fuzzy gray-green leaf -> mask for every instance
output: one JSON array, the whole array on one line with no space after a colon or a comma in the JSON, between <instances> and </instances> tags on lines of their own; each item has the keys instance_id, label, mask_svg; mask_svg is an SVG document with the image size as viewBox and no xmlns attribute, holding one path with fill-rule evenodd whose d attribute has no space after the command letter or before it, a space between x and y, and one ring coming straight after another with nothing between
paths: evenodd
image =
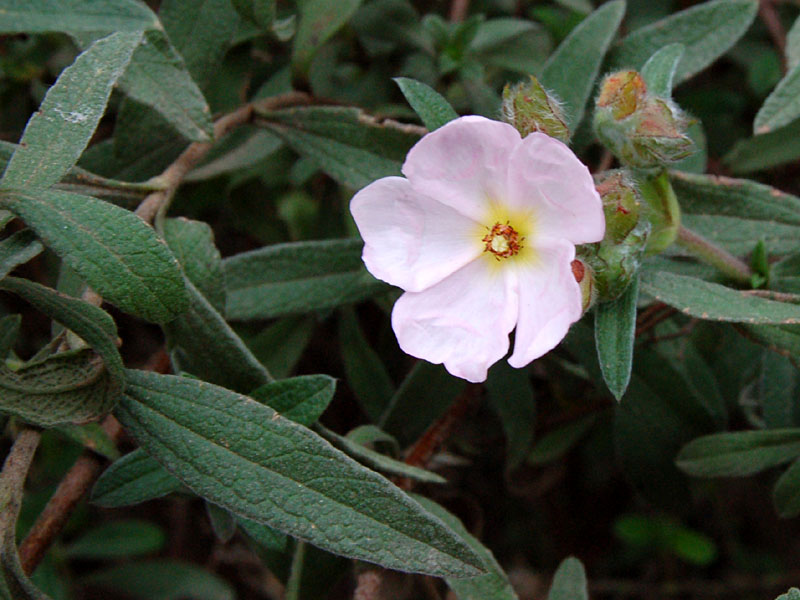
<instances>
[{"instance_id":1,"label":"fuzzy gray-green leaf","mask_svg":"<svg viewBox=\"0 0 800 600\"><path fill-rule=\"evenodd\" d=\"M310 426L318 420L333 398L336 385L335 379L326 375L305 375L269 383L254 390L249 394L253 398L267 405L285 417L305 426Z\"/></svg>"},{"instance_id":2,"label":"fuzzy gray-green leaf","mask_svg":"<svg viewBox=\"0 0 800 600\"><path fill-rule=\"evenodd\" d=\"M676 459L677 466L686 473L699 477L744 477L792 460L800 455L800 428L731 432L708 435L694 440L682 448Z\"/></svg>"},{"instance_id":3,"label":"fuzzy gray-green leaf","mask_svg":"<svg viewBox=\"0 0 800 600\"><path fill-rule=\"evenodd\" d=\"M435 130L448 122L458 118L458 115L446 99L428 85L410 78L399 77L394 79L408 102L420 118L429 131Z\"/></svg>"},{"instance_id":4,"label":"fuzzy gray-green leaf","mask_svg":"<svg viewBox=\"0 0 800 600\"><path fill-rule=\"evenodd\" d=\"M43 247L32 231L27 229L19 231L0 241L0 279L4 278L16 267L27 262L42 252Z\"/></svg>"},{"instance_id":5,"label":"fuzzy gray-green leaf","mask_svg":"<svg viewBox=\"0 0 800 600\"><path fill-rule=\"evenodd\" d=\"M385 284L373 278L365 269L361 260L362 242L356 238L279 244L236 255L223 261L228 294L226 315L233 320L264 319L331 308L343 304L359 301L389 288Z\"/></svg>"},{"instance_id":6,"label":"fuzzy gray-green leaf","mask_svg":"<svg viewBox=\"0 0 800 600\"><path fill-rule=\"evenodd\" d=\"M559 566L553 578L551 588L548 594L547 600L588 600L588 587L585 570L581 562L576 557L567 557Z\"/></svg>"},{"instance_id":7,"label":"fuzzy gray-green leaf","mask_svg":"<svg viewBox=\"0 0 800 600\"><path fill-rule=\"evenodd\" d=\"M599 361L605 382L617 400L621 399L630 380L632 365L635 336L639 278L635 277L622 296L612 301L598 304L595 315L595 337Z\"/></svg>"},{"instance_id":8,"label":"fuzzy gray-green leaf","mask_svg":"<svg viewBox=\"0 0 800 600\"><path fill-rule=\"evenodd\" d=\"M592 91L604 57L624 15L626 6L624 0L615 0L605 4L595 11L573 30L550 57L545 65L540 78L541 84L564 102L565 123L572 132L578 126L584 113L586 103Z\"/></svg>"},{"instance_id":9,"label":"fuzzy gray-green leaf","mask_svg":"<svg viewBox=\"0 0 800 600\"><path fill-rule=\"evenodd\" d=\"M408 571L451 576L471 576L482 571L481 561L451 530L379 475L359 465L307 429L275 413L272 409L244 396L199 380L128 370L126 394L115 414L139 443L196 493L236 514L262 522L335 553Z\"/></svg>"},{"instance_id":10,"label":"fuzzy gray-green leaf","mask_svg":"<svg viewBox=\"0 0 800 600\"><path fill-rule=\"evenodd\" d=\"M133 505L170 494L185 489L182 483L165 470L163 466L141 449L136 449L117 460L108 467L98 479L92 490L90 500L94 504L107 508L113 508Z\"/></svg>"},{"instance_id":11,"label":"fuzzy gray-green leaf","mask_svg":"<svg viewBox=\"0 0 800 600\"><path fill-rule=\"evenodd\" d=\"M610 55L613 68L641 68L652 54L668 44L681 43L687 47L675 75L676 84L680 83L705 68L726 51L744 34L756 16L759 3L754 0L711 0L674 14L634 31L624 38Z\"/></svg>"},{"instance_id":12,"label":"fuzzy gray-green leaf","mask_svg":"<svg viewBox=\"0 0 800 600\"><path fill-rule=\"evenodd\" d=\"M753 126L755 134L761 134L768 133L789 124L800 117L800 66L796 66L787 73L766 99L756 115Z\"/></svg>"},{"instance_id":13,"label":"fuzzy gray-green leaf","mask_svg":"<svg viewBox=\"0 0 800 600\"><path fill-rule=\"evenodd\" d=\"M137 32L157 26L157 19L145 4L136 0L5 0L0 11L0 32L9 33L122 31Z\"/></svg>"},{"instance_id":14,"label":"fuzzy gray-green leaf","mask_svg":"<svg viewBox=\"0 0 800 600\"><path fill-rule=\"evenodd\" d=\"M680 43L666 45L653 54L642 67L641 74L650 93L658 96L667 98L671 97L674 77L678 66L685 52L685 46Z\"/></svg>"},{"instance_id":15,"label":"fuzzy gray-green leaf","mask_svg":"<svg viewBox=\"0 0 800 600\"><path fill-rule=\"evenodd\" d=\"M6 190L0 194L0 204L17 215L33 229L47 246L57 254L93 288L108 301L126 312L154 322L169 321L186 308L186 294L179 265L165 244L139 217L128 211L95 198L49 189L32 193Z\"/></svg>"},{"instance_id":16,"label":"fuzzy gray-green leaf","mask_svg":"<svg viewBox=\"0 0 800 600\"><path fill-rule=\"evenodd\" d=\"M86 147L103 114L113 87L128 65L135 50L142 38L141 32L127 33L119 32L97 41L77 57L74 63L65 69L47 93L39 109L28 122L19 145L10 162L0 183L6 187L46 188L60 180L75 163Z\"/></svg>"}]
</instances>

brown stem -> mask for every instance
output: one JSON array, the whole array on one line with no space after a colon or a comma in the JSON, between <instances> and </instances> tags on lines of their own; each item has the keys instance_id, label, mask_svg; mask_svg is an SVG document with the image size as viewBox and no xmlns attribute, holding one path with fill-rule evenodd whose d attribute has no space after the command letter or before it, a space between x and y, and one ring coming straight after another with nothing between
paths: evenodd
<instances>
[{"instance_id":1,"label":"brown stem","mask_svg":"<svg viewBox=\"0 0 800 600\"><path fill-rule=\"evenodd\" d=\"M450 21L455 23L464 21L468 12L470 0L452 0L450 7L449 17Z\"/></svg>"},{"instance_id":2,"label":"brown stem","mask_svg":"<svg viewBox=\"0 0 800 600\"><path fill-rule=\"evenodd\" d=\"M769 33L772 38L780 57L783 73L786 74L788 67L785 50L786 48L786 34L778 14L772 0L759 0L759 15L767 28Z\"/></svg>"},{"instance_id":3,"label":"brown stem","mask_svg":"<svg viewBox=\"0 0 800 600\"><path fill-rule=\"evenodd\" d=\"M24 572L30 575L36 568L54 539L63 528L79 501L99 476L107 460L89 450L85 450L60 482L55 492L20 546L19 551L20 559ZM121 433L121 427L114 417L109 415L102 424L103 429L112 440L116 441Z\"/></svg>"},{"instance_id":4,"label":"brown stem","mask_svg":"<svg viewBox=\"0 0 800 600\"><path fill-rule=\"evenodd\" d=\"M40 431L27 427L18 434L10 451L5 460L0 477L0 523L5 527L14 526L19 509L22 495L22 491L32 460L41 438Z\"/></svg>"}]
</instances>

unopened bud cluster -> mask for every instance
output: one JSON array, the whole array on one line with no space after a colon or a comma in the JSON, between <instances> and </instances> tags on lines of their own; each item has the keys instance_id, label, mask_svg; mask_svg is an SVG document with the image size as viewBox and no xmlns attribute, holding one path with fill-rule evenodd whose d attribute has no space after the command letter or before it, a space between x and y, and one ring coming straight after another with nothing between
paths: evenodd
<instances>
[{"instance_id":1,"label":"unopened bud cluster","mask_svg":"<svg viewBox=\"0 0 800 600\"><path fill-rule=\"evenodd\" d=\"M542 86L535 77L531 76L529 82L522 82L513 86L507 84L503 91L502 116L504 121L514 126L520 133L523 138L534 131L544 133L565 143L569 140L570 133L565 121L560 102Z\"/></svg>"},{"instance_id":2,"label":"unopened bud cluster","mask_svg":"<svg viewBox=\"0 0 800 600\"><path fill-rule=\"evenodd\" d=\"M644 254L651 228L650 222L646 219L641 218L643 206L637 188L624 171L608 171L596 177L596 187L601 196L606 220L606 233L603 241L581 247L577 258L590 268L593 274L593 285L599 300L604 301L616 298L626 289L639 268L641 259Z\"/></svg>"},{"instance_id":3,"label":"unopened bud cluster","mask_svg":"<svg viewBox=\"0 0 800 600\"><path fill-rule=\"evenodd\" d=\"M624 165L642 168L658 167L689 156L693 150L693 142L686 134L687 120L680 108L668 98L664 98L648 93L647 86L639 73L631 69L610 74L604 79L596 103L594 126L598 137Z\"/></svg>"}]
</instances>

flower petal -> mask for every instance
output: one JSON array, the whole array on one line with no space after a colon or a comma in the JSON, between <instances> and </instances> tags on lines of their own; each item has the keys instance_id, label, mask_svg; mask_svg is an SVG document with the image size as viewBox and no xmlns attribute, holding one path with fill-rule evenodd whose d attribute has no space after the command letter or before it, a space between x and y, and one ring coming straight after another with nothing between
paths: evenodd
<instances>
[{"instance_id":1,"label":"flower petal","mask_svg":"<svg viewBox=\"0 0 800 600\"><path fill-rule=\"evenodd\" d=\"M402 171L416 190L449 206L481 223L485 219L488 203L504 198L507 164L511 152L520 142L519 133L511 125L477 116L466 116L452 121L422 138L408 153Z\"/></svg>"},{"instance_id":2,"label":"flower petal","mask_svg":"<svg viewBox=\"0 0 800 600\"><path fill-rule=\"evenodd\" d=\"M506 354L509 344L508 335L515 323L517 312L516 278L513 269L499 268L486 259L482 258L472 262L436 285L420 293L406 293L396 302L392 315L392 327L404 352L433 363L444 363L445 368L452 374L472 382L485 381L489 367Z\"/></svg>"},{"instance_id":3,"label":"flower petal","mask_svg":"<svg viewBox=\"0 0 800 600\"><path fill-rule=\"evenodd\" d=\"M451 208L415 192L407 180L400 177L387 177L376 181L359 191L351 201L351 211L365 244L363 257L366 267L375 277L408 291L420 291L440 281L472 260L484 250L480 238L480 229L477 224Z\"/></svg>"},{"instance_id":4,"label":"flower petal","mask_svg":"<svg viewBox=\"0 0 800 600\"><path fill-rule=\"evenodd\" d=\"M564 239L539 240L535 249L535 260L519 264L516 268L519 290L519 314L515 336L515 348L508 362L519 369L554 348L565 336L571 324L580 318L582 311L581 290L571 271L571 263L575 255L575 247Z\"/></svg>"},{"instance_id":5,"label":"flower petal","mask_svg":"<svg viewBox=\"0 0 800 600\"><path fill-rule=\"evenodd\" d=\"M595 188L591 174L585 165L561 142L542 133L534 132L525 137L509 157L508 172L508 195L506 199L510 206L519 209L532 209L535 218L537 235L545 237L562 237L576 244L600 241L604 237L605 223L601 199Z\"/></svg>"}]
</instances>

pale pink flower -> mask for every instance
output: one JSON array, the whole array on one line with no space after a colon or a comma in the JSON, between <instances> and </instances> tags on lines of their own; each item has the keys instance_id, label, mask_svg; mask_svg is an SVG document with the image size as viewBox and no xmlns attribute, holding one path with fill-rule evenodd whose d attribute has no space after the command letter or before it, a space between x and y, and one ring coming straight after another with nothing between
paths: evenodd
<instances>
[{"instance_id":1,"label":"pale pink flower","mask_svg":"<svg viewBox=\"0 0 800 600\"><path fill-rule=\"evenodd\" d=\"M563 143L538 132L522 138L513 126L474 115L456 119L422 138L409 152L399 177L385 177L358 191L351 203L351 211L365 244L362 258L372 275L405 291L394 306L391 323L401 348L408 354L435 363L442 363L451 374L473 382L486 380L488 368L508 352L510 331L516 327L514 350L508 363L521 368L555 347L582 313L581 292L571 270L576 245L602 240L605 226L602 204L589 171Z\"/></svg>"}]
</instances>

